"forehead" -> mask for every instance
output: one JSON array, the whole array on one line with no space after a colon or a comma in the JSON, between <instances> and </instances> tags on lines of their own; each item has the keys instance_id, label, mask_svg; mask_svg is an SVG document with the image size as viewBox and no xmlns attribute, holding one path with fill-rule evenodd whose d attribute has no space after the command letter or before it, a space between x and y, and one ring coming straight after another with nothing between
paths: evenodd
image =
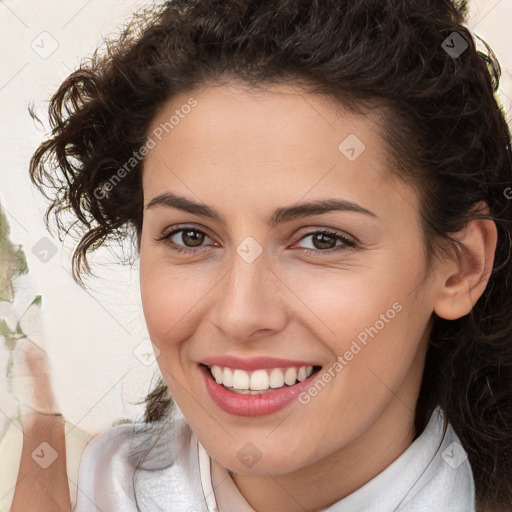
<instances>
[{"instance_id":1,"label":"forehead","mask_svg":"<svg viewBox=\"0 0 512 512\"><path fill-rule=\"evenodd\" d=\"M360 139L364 139L376 149L383 144L373 129L377 121L376 110L365 115L351 113L338 102L327 96L309 93L299 87L291 85L274 85L264 89L252 89L238 82L231 82L223 85L213 85L176 95L162 105L150 126L150 133L154 133L159 141L171 135L176 145L185 139L190 143L196 142L199 146L204 139L216 144L209 151L221 152L228 143L232 151L248 152L271 147L274 151L269 157L279 154L279 148L284 153L286 149L292 147L303 152L322 152L328 145L337 149L338 143L351 133L358 134ZM266 155L259 155L261 160Z\"/></svg>"},{"instance_id":2,"label":"forehead","mask_svg":"<svg viewBox=\"0 0 512 512\"><path fill-rule=\"evenodd\" d=\"M379 133L379 117L373 112L367 115L356 114L345 109L328 97L312 94L291 85L277 85L264 90L252 90L236 83L210 86L174 96L160 108L150 127L148 135L154 139L155 145L145 159L143 181L145 201L168 188L188 196L195 193L205 201L230 192L234 203L239 196L241 208L248 195L254 197L260 191L279 202L293 202L308 194L308 198L339 190L347 200L360 200L364 195L371 204L371 194L377 198L392 181L385 144ZM397 181L391 185L396 189L405 186ZM401 194L409 194L410 190L403 190Z\"/></svg>"}]
</instances>

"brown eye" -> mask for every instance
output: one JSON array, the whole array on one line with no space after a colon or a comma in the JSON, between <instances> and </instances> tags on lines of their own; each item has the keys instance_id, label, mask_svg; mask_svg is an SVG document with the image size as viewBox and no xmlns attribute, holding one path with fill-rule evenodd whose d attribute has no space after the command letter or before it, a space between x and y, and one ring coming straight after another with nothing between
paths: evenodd
<instances>
[{"instance_id":1,"label":"brown eye","mask_svg":"<svg viewBox=\"0 0 512 512\"><path fill-rule=\"evenodd\" d=\"M179 253L184 252L194 253L200 250L209 248L204 243L206 238L212 241L202 230L189 226L179 228L175 229L166 234L163 235L154 241L163 241L168 248Z\"/></svg>"},{"instance_id":2,"label":"brown eye","mask_svg":"<svg viewBox=\"0 0 512 512\"><path fill-rule=\"evenodd\" d=\"M312 242L316 249L330 249L336 246L336 239L335 237L325 233L318 233L312 236Z\"/></svg>"},{"instance_id":3,"label":"brown eye","mask_svg":"<svg viewBox=\"0 0 512 512\"><path fill-rule=\"evenodd\" d=\"M302 246L303 250L309 253L317 254L322 253L332 253L341 250L351 249L355 247L356 243L353 239L343 233L326 230L310 232L300 238L299 242L302 242L307 239L310 239L309 247Z\"/></svg>"},{"instance_id":4,"label":"brown eye","mask_svg":"<svg viewBox=\"0 0 512 512\"><path fill-rule=\"evenodd\" d=\"M201 246L206 236L205 234L197 230L181 230L181 240L186 246L191 247L196 247Z\"/></svg>"}]
</instances>

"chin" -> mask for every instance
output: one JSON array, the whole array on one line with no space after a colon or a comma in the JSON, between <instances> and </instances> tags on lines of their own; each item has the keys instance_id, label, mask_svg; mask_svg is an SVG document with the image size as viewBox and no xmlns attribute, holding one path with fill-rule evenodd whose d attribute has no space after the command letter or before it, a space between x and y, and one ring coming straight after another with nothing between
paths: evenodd
<instances>
[{"instance_id":1,"label":"chin","mask_svg":"<svg viewBox=\"0 0 512 512\"><path fill-rule=\"evenodd\" d=\"M215 452L210 452L219 463L230 471L238 474L255 475L265 476L269 474L276 475L288 474L308 465L314 461L308 461L304 453L294 448L288 448L282 445L276 446L269 446L259 449L253 443L246 443L241 449L235 452L226 453L224 450L219 457L215 457Z\"/></svg>"}]
</instances>

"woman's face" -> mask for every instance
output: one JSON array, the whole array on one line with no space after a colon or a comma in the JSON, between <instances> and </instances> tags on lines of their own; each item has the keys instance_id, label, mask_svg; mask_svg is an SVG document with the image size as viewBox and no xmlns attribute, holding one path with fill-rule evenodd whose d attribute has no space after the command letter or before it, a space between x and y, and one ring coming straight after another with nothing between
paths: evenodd
<instances>
[{"instance_id":1,"label":"woman's face","mask_svg":"<svg viewBox=\"0 0 512 512\"><path fill-rule=\"evenodd\" d=\"M419 390L434 299L434 276L427 277L416 193L390 175L377 118L337 112L326 99L283 85L256 94L233 83L176 96L159 111L148 133L152 140L143 173L144 213L140 252L142 301L149 334L159 353L157 361L174 398L202 445L219 462L236 473L283 474L341 455L355 460L365 449L369 459L384 450L390 434L412 441L414 410ZM214 363L221 368L212 370L227 386L216 383L208 367Z\"/></svg>"}]
</instances>

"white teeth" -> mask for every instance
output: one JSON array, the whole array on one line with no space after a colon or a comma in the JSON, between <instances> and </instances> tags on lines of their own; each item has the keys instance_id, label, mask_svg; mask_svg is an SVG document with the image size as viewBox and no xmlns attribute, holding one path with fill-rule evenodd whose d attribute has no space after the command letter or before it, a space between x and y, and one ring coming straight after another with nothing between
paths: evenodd
<instances>
[{"instance_id":1,"label":"white teeth","mask_svg":"<svg viewBox=\"0 0 512 512\"><path fill-rule=\"evenodd\" d=\"M222 383L225 387L232 387L233 385L233 371L229 368L225 367L227 368L224 368Z\"/></svg>"},{"instance_id":2,"label":"white teeth","mask_svg":"<svg viewBox=\"0 0 512 512\"><path fill-rule=\"evenodd\" d=\"M222 384L223 382L223 373L222 369L218 366L215 365L211 367L211 372L217 383L218 384Z\"/></svg>"},{"instance_id":3,"label":"white teeth","mask_svg":"<svg viewBox=\"0 0 512 512\"><path fill-rule=\"evenodd\" d=\"M279 388L284 386L284 376L282 370L278 368L273 368L270 374L269 380L269 384L270 388Z\"/></svg>"},{"instance_id":4,"label":"white teeth","mask_svg":"<svg viewBox=\"0 0 512 512\"><path fill-rule=\"evenodd\" d=\"M294 368L288 368L285 373L284 376L284 382L288 385L292 385L296 383L297 377L297 370Z\"/></svg>"},{"instance_id":5,"label":"white teeth","mask_svg":"<svg viewBox=\"0 0 512 512\"><path fill-rule=\"evenodd\" d=\"M280 368L275 368L270 370L262 369L256 370L251 373L240 369L223 368L216 365L210 367L211 373L217 383L229 389L247 394L258 394L255 392L263 392L283 387L285 384L289 386L296 384L297 381L301 382L311 375L313 371L313 366L304 366L297 369L293 367L288 368L284 371Z\"/></svg>"},{"instance_id":6,"label":"white teeth","mask_svg":"<svg viewBox=\"0 0 512 512\"><path fill-rule=\"evenodd\" d=\"M266 370L262 369L261 370L257 370L252 373L250 379L250 386L249 386L251 390L265 390L269 388L269 376Z\"/></svg>"},{"instance_id":7,"label":"white teeth","mask_svg":"<svg viewBox=\"0 0 512 512\"><path fill-rule=\"evenodd\" d=\"M313 366L310 366L306 367L301 367L299 370L297 378L299 381L303 381L304 380L312 374L313 370Z\"/></svg>"},{"instance_id":8,"label":"white teeth","mask_svg":"<svg viewBox=\"0 0 512 512\"><path fill-rule=\"evenodd\" d=\"M233 373L233 382L232 387L243 390L244 389L249 389L249 375L246 371L238 369L235 369Z\"/></svg>"}]
</instances>

